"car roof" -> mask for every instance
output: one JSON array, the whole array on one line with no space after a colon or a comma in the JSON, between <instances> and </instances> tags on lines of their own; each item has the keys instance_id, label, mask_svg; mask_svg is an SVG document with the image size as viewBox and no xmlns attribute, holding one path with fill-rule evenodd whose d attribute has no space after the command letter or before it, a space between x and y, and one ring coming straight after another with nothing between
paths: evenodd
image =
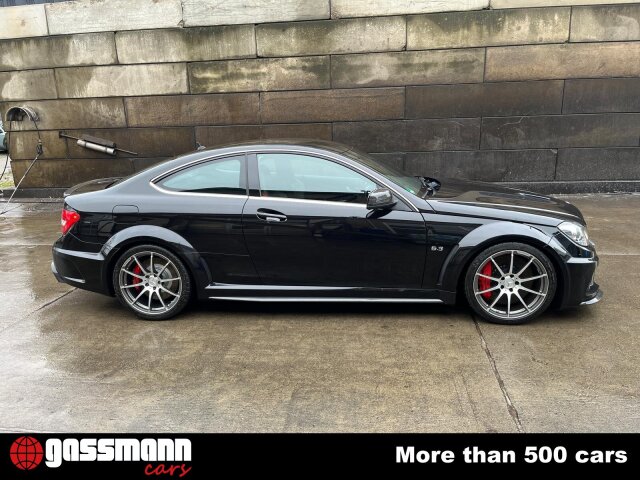
<instances>
[{"instance_id":1,"label":"car roof","mask_svg":"<svg viewBox=\"0 0 640 480\"><path fill-rule=\"evenodd\" d=\"M261 146L276 147L306 147L337 152L345 152L352 148L340 143L326 140L312 139L263 139L240 142L234 142L203 149L202 151L212 151L230 148L239 148L243 147L254 148L260 148Z\"/></svg>"},{"instance_id":2,"label":"car roof","mask_svg":"<svg viewBox=\"0 0 640 480\"><path fill-rule=\"evenodd\" d=\"M186 153L151 166L124 179L122 185L130 179L139 178L146 178L145 181L162 174L165 172L193 161L197 161L208 158L212 153L229 154L239 153L245 150L259 150L263 147L267 150L277 150L281 148L285 150L297 148L303 150L308 149L308 153L312 153L315 151L327 151L335 153L344 153L351 150L351 147L339 143L324 140L308 139L288 139L266 140L259 140L240 142L236 142L198 150ZM142 177L139 176L144 173Z\"/></svg>"}]
</instances>

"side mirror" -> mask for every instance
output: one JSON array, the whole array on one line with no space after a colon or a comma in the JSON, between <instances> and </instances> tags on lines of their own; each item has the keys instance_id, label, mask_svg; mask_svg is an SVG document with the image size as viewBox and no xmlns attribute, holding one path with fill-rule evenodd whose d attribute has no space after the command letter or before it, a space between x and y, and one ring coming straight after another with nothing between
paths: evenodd
<instances>
[{"instance_id":1,"label":"side mirror","mask_svg":"<svg viewBox=\"0 0 640 480\"><path fill-rule=\"evenodd\" d=\"M388 189L384 188L380 188L372 191L368 194L367 201L367 208L371 210L388 209L392 207L396 204L392 192Z\"/></svg>"}]
</instances>

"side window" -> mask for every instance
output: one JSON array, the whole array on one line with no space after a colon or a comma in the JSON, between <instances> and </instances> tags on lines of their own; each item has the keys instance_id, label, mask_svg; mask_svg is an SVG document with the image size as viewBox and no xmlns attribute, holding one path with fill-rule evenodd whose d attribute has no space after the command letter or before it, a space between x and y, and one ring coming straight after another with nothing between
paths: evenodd
<instances>
[{"instance_id":1,"label":"side window","mask_svg":"<svg viewBox=\"0 0 640 480\"><path fill-rule=\"evenodd\" d=\"M215 160L194 166L178 172L167 177L159 182L160 186L168 190L179 192L189 192L246 195L245 170L245 160L243 155Z\"/></svg>"},{"instance_id":2,"label":"side window","mask_svg":"<svg viewBox=\"0 0 640 480\"><path fill-rule=\"evenodd\" d=\"M362 175L342 165L332 161L316 157L303 155L282 153L265 153L257 155L257 159L261 193L262 197L278 197L330 201L356 203L366 203L368 193L377 188L377 184Z\"/></svg>"}]
</instances>

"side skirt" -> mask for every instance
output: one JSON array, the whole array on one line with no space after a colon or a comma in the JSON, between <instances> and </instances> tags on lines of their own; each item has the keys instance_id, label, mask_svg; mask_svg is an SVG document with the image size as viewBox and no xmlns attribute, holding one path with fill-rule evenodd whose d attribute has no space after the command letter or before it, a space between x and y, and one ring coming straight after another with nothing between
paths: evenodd
<instances>
[{"instance_id":1,"label":"side skirt","mask_svg":"<svg viewBox=\"0 0 640 480\"><path fill-rule=\"evenodd\" d=\"M227 300L251 302L322 302L348 302L353 303L364 302L368 303L372 302L381 303L429 303L440 304L444 302L439 299L411 298L383 298L327 297L265 297L221 297L213 296L209 299L216 300Z\"/></svg>"},{"instance_id":2,"label":"side skirt","mask_svg":"<svg viewBox=\"0 0 640 480\"><path fill-rule=\"evenodd\" d=\"M259 302L367 302L390 303L445 303L438 290L354 287L306 286L262 285L213 284L206 287L204 297L214 300L229 300Z\"/></svg>"}]
</instances>

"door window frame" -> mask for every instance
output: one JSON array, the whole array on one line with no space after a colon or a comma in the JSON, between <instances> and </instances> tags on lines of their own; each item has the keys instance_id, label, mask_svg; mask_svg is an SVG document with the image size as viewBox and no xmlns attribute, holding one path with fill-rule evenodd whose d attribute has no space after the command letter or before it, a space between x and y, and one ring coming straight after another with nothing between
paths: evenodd
<instances>
[{"instance_id":1,"label":"door window frame","mask_svg":"<svg viewBox=\"0 0 640 480\"><path fill-rule=\"evenodd\" d=\"M309 199L303 199L279 197L265 197L261 196L259 172L257 154L286 154L312 157L332 162L342 166L366 178L376 184L377 188L383 187L389 188L397 199L406 207L411 211L418 211L416 207L410 203L392 187L367 173L361 169L355 168L346 162L334 157L314 152L299 151L299 150L278 149L276 150L258 150L247 152L248 180L249 196L270 201L308 202L355 207L359 206L366 209L366 203L359 203Z\"/></svg>"}]
</instances>

